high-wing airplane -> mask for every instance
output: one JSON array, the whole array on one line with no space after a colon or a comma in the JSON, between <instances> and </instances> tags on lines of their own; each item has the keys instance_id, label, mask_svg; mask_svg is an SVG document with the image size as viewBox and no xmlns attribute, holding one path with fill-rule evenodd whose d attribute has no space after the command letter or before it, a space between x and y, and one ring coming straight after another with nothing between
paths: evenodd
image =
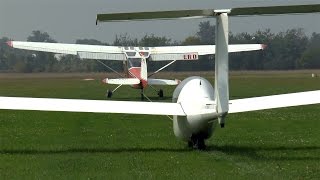
<instances>
[{"instance_id":1,"label":"high-wing airplane","mask_svg":"<svg viewBox=\"0 0 320 180\"><path fill-rule=\"evenodd\" d=\"M173 103L155 102L112 101L92 100L83 100L36 98L6 97L0 97L0 109L55 111L80 112L115 113L147 114L154 115L173 115L173 127L175 136L182 140L187 141L189 145L199 149L205 149L205 139L211 137L214 131L215 124L219 123L221 127L224 127L226 117L228 113L235 113L259 110L304 105L315 104L320 104L320 90L314 91L259 97L231 100L229 102L228 63L228 54L229 50L228 39L228 16L243 16L254 15L320 12L320 4L313 4L311 5L275 6L263 7L250 7L216 10L212 9L200 10L187 10L156 12L123 13L115 14L105 14L97 16L97 22L108 21L126 21L136 19L140 20L153 19L186 18L216 17L215 70L215 89L206 79L199 77L190 77L182 81L176 88L173 94Z\"/></svg>"},{"instance_id":2,"label":"high-wing airplane","mask_svg":"<svg viewBox=\"0 0 320 180\"><path fill-rule=\"evenodd\" d=\"M91 45L69 44L54 43L32 42L8 41L7 44L11 47L20 49L55 53L76 55L82 59L95 59L109 69L121 76L123 78L113 79L104 78L103 82L107 84L114 84L119 85L113 90L108 90L106 95L109 99L117 89L123 85L130 85L134 88L141 89L141 99L145 97L143 90L149 86L153 88L153 85L175 85L179 84L180 80L157 79L149 78L164 69L178 60L189 61L198 60L198 57L204 55L211 55L215 53L215 45L176 46L154 47L130 47L108 46ZM236 45L229 45L229 52L236 52L260 50L265 48L265 45L261 44L240 44ZM123 61L124 68L125 72L124 71L125 77L101 61L102 60L108 60ZM147 66L147 61L170 61L170 62L156 71L148 75ZM164 93L161 88L158 92L159 97L163 97Z\"/></svg>"}]
</instances>

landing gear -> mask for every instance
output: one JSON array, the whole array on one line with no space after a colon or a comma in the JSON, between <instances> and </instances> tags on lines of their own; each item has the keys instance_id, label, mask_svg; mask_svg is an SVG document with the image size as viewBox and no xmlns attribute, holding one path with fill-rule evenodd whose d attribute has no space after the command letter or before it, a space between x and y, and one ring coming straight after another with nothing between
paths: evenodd
<instances>
[{"instance_id":1,"label":"landing gear","mask_svg":"<svg viewBox=\"0 0 320 180\"><path fill-rule=\"evenodd\" d=\"M111 90L107 90L107 95L106 93L107 98L111 98L113 93Z\"/></svg>"},{"instance_id":2,"label":"landing gear","mask_svg":"<svg viewBox=\"0 0 320 180\"><path fill-rule=\"evenodd\" d=\"M201 150L205 150L206 147L204 138L200 135L192 135L191 139L192 140L188 141L188 147L191 147L195 149Z\"/></svg>"},{"instance_id":3,"label":"landing gear","mask_svg":"<svg viewBox=\"0 0 320 180\"><path fill-rule=\"evenodd\" d=\"M158 95L161 99L162 98L164 97L164 93L162 89L160 89L158 93Z\"/></svg>"},{"instance_id":4,"label":"landing gear","mask_svg":"<svg viewBox=\"0 0 320 180\"><path fill-rule=\"evenodd\" d=\"M144 101L144 92L142 88L141 91L141 101Z\"/></svg>"}]
</instances>

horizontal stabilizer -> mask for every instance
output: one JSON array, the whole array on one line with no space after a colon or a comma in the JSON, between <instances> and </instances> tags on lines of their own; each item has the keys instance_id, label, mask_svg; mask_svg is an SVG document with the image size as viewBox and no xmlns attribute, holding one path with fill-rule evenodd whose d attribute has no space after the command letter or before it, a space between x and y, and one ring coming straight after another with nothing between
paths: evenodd
<instances>
[{"instance_id":1,"label":"horizontal stabilizer","mask_svg":"<svg viewBox=\"0 0 320 180\"><path fill-rule=\"evenodd\" d=\"M237 16L246 15L244 16L251 15L266 15L285 14L294 14L307 13L311 13L320 12L320 4L308 4L306 5L294 5L280 6L276 6L256 7L246 7L232 8L230 14L229 12L229 16Z\"/></svg>"},{"instance_id":2,"label":"horizontal stabilizer","mask_svg":"<svg viewBox=\"0 0 320 180\"><path fill-rule=\"evenodd\" d=\"M143 12L116 13L104 14L98 14L96 20L96 25L99 22L110 22L133 21L144 21L154 19L160 20L177 19L205 18L217 16L223 12L228 14L230 16L256 15L284 14L310 13L320 12L320 4L309 4L305 5L297 5L275 6L253 7L243 7L228 9L199 9L187 10L165 11Z\"/></svg>"},{"instance_id":3,"label":"horizontal stabilizer","mask_svg":"<svg viewBox=\"0 0 320 180\"><path fill-rule=\"evenodd\" d=\"M320 90L316 91L313 91L296 93L277 95L258 97L233 100L229 101L230 105L229 106L229 113L234 113L260 110L278 108L295 106L306 105L316 104L320 103Z\"/></svg>"},{"instance_id":4,"label":"horizontal stabilizer","mask_svg":"<svg viewBox=\"0 0 320 180\"><path fill-rule=\"evenodd\" d=\"M176 19L200 18L213 16L212 15L214 10L213 9L210 9L206 10L184 10L168 11L148 12L143 12L123 13L102 14L98 14L96 18L96 24L98 24L98 22L117 22L134 20L137 21L141 21L153 19L161 19L163 20L175 18Z\"/></svg>"},{"instance_id":5,"label":"horizontal stabilizer","mask_svg":"<svg viewBox=\"0 0 320 180\"><path fill-rule=\"evenodd\" d=\"M5 97L0 97L0 109L13 110L27 110L50 111L78 112L110 113L118 113L137 114L160 115L173 115L186 116L180 104L176 103L150 102L121 101L92 100L70 99L39 98Z\"/></svg>"},{"instance_id":6,"label":"horizontal stabilizer","mask_svg":"<svg viewBox=\"0 0 320 180\"><path fill-rule=\"evenodd\" d=\"M107 78L103 80L104 83L109 84L116 84L121 85L119 84L128 85L133 85L140 84L140 80L136 78L126 78L110 79Z\"/></svg>"},{"instance_id":7,"label":"horizontal stabilizer","mask_svg":"<svg viewBox=\"0 0 320 180\"><path fill-rule=\"evenodd\" d=\"M298 5L276 6L254 7L243 7L228 9L207 9L185 10L166 11L144 12L117 13L103 14L98 14L96 20L96 25L99 22L109 22L134 21L157 20L180 19L203 18L213 17L218 15L222 13L222 12L226 13L230 16L255 15L260 15L283 14L290 14L305 13L309 13L320 12L320 4L309 4L307 5Z\"/></svg>"},{"instance_id":8,"label":"horizontal stabilizer","mask_svg":"<svg viewBox=\"0 0 320 180\"><path fill-rule=\"evenodd\" d=\"M176 79L176 80L159 79L154 79L148 78L148 84L153 85L178 85L181 81Z\"/></svg>"}]
</instances>

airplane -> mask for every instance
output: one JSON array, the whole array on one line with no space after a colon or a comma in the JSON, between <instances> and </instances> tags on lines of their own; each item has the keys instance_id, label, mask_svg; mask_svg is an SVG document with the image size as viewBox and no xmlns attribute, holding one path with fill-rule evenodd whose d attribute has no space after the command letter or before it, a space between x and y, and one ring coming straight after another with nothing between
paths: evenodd
<instances>
[{"instance_id":1,"label":"airplane","mask_svg":"<svg viewBox=\"0 0 320 180\"><path fill-rule=\"evenodd\" d=\"M94 59L121 77L117 79L110 79L106 78L102 80L103 83L108 84L114 84L119 86L112 90L107 90L106 96L110 98L117 89L123 85L129 85L136 89L141 89L141 100L143 100L145 96L144 91L148 86L157 91L159 97L163 97L164 93L161 88L158 92L152 85L179 85L180 80L157 79L149 78L169 66L178 60L189 61L198 60L201 55L210 55L214 54L215 46L213 45L174 46L154 47L130 47L108 46L92 45L70 44L55 43L35 42L9 41L8 40L7 45L14 48L28 50L48 52L59 54L64 54L75 55L82 59ZM266 46L262 44L238 44L234 45L229 45L229 52L237 52L261 50L265 49ZM147 61L170 61L170 62L156 71L148 75L147 66ZM124 71L125 76L119 73L112 68L101 61L102 60L106 60L123 61Z\"/></svg>"},{"instance_id":2,"label":"airplane","mask_svg":"<svg viewBox=\"0 0 320 180\"><path fill-rule=\"evenodd\" d=\"M229 24L228 20L228 16L268 15L282 14L303 13L320 12L320 4L313 4L311 5L270 6L262 7L248 7L228 9L162 11L160 12L149 12L110 14L98 15L96 22L109 21L120 21L154 19L187 18L212 17L216 18L215 75L215 89L205 78L194 76L183 80L176 88L173 94L172 102L146 102L124 101L69 99L35 98L19 97L0 97L0 109L15 110L63 111L70 112L122 113L138 114L161 115L173 115L173 128L175 136L184 141L188 142L188 145L196 149L205 149L205 140L211 137L214 131L215 126L219 123L221 127L224 127L227 114L260 110L303 105L320 104L320 90L287 94L248 98L229 100L228 65L228 28Z\"/></svg>"}]
</instances>

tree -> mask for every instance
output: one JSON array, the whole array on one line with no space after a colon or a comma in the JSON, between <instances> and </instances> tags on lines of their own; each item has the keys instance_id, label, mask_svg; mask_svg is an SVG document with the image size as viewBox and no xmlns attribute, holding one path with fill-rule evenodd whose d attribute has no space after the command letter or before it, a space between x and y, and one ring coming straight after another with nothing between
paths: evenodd
<instances>
[{"instance_id":1,"label":"tree","mask_svg":"<svg viewBox=\"0 0 320 180\"><path fill-rule=\"evenodd\" d=\"M191 36L187 37L184 41L182 41L181 45L197 45L201 44L200 38L196 36Z\"/></svg>"},{"instance_id":2,"label":"tree","mask_svg":"<svg viewBox=\"0 0 320 180\"><path fill-rule=\"evenodd\" d=\"M168 38L163 36L163 37L156 36L153 34L149 35L147 34L138 42L139 46L147 47L150 46L148 47L163 46L167 46L171 45L171 39Z\"/></svg>"},{"instance_id":3,"label":"tree","mask_svg":"<svg viewBox=\"0 0 320 180\"><path fill-rule=\"evenodd\" d=\"M32 66L33 67L32 71L35 72L52 72L53 70L54 64L57 63L57 62L52 53L42 52L33 52L32 57L33 58L27 58L29 59L28 63L32 63L31 67ZM48 33L46 32L42 32L38 30L35 30L34 32L33 30L30 36L28 36L27 41L36 42L43 42L56 43L56 41L50 37Z\"/></svg>"},{"instance_id":4,"label":"tree","mask_svg":"<svg viewBox=\"0 0 320 180\"><path fill-rule=\"evenodd\" d=\"M196 34L200 40L201 44L214 44L215 40L215 25L211 25L209 21L204 21L206 22L200 22L199 26L199 30Z\"/></svg>"},{"instance_id":5,"label":"tree","mask_svg":"<svg viewBox=\"0 0 320 180\"><path fill-rule=\"evenodd\" d=\"M46 32L42 32L38 30L35 30L34 32L33 30L30 36L28 36L27 41L34 42L45 42L56 43L56 41L50 37L48 33Z\"/></svg>"},{"instance_id":6,"label":"tree","mask_svg":"<svg viewBox=\"0 0 320 180\"><path fill-rule=\"evenodd\" d=\"M116 35L115 40L113 42L113 46L138 46L138 40L137 38L133 39L126 33L127 34L124 34Z\"/></svg>"},{"instance_id":7,"label":"tree","mask_svg":"<svg viewBox=\"0 0 320 180\"><path fill-rule=\"evenodd\" d=\"M109 45L106 43L104 43L98 40L94 39L78 39L77 41L76 39L76 44L80 44L95 45Z\"/></svg>"},{"instance_id":8,"label":"tree","mask_svg":"<svg viewBox=\"0 0 320 180\"><path fill-rule=\"evenodd\" d=\"M309 41L309 43L306 51L303 53L301 58L298 63L300 68L304 68L313 69L320 68L320 33L313 33Z\"/></svg>"}]
</instances>

